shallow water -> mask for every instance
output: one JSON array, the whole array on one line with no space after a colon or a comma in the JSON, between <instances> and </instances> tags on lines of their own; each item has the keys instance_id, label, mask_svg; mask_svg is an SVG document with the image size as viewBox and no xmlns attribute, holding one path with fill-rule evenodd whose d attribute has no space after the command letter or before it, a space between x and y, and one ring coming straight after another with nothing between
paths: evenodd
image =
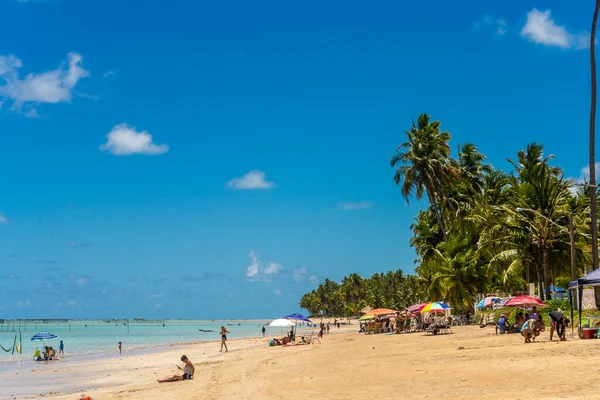
<instances>
[{"instance_id":1,"label":"shallow water","mask_svg":"<svg viewBox=\"0 0 600 400\"><path fill-rule=\"evenodd\" d=\"M68 323L36 324L0 324L0 344L5 348L11 347L16 335L18 343L21 334L23 346L22 354L4 352L0 348L0 369L6 362L22 360L30 360L36 348L41 349L48 344L58 351L59 340L63 340L66 354L70 356L102 357L118 353L118 342L123 342L123 350L129 352L133 350L151 347L162 347L177 343L220 340L220 328L223 324L230 331L228 338L243 338L261 336L262 325L268 321L235 321L225 322L174 320L172 321L158 322L125 322L83 321L72 321ZM40 342L30 340L35 333L45 331L58 335L59 339ZM280 336L281 328L267 328L267 335ZM199 329L214 331L212 332L200 332Z\"/></svg>"}]
</instances>

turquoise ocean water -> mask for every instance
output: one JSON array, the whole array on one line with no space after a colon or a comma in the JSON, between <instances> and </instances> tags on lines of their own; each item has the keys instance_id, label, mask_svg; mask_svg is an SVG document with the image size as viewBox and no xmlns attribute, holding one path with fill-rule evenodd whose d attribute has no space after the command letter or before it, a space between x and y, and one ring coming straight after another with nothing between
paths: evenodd
<instances>
[{"instance_id":1,"label":"turquoise ocean water","mask_svg":"<svg viewBox=\"0 0 600 400\"><path fill-rule=\"evenodd\" d=\"M123 342L123 352L140 351L153 348L159 349L169 345L178 343L220 340L220 328L223 324L230 332L227 337L231 339L261 336L261 328L269 321L223 321L219 322L179 320L168 320L163 322L128 322L82 321L75 321L59 323L8 323L0 324L0 345L7 349L12 346L15 336L19 339L19 333L22 337L23 349L22 354L16 354L7 353L0 349L0 362L8 362L15 360L31 359L35 348L42 349L46 344L54 347L58 353L59 340L63 340L65 347L65 352L68 357L100 357L113 355L118 353L118 341ZM45 331L58 335L59 339L40 342L30 340L35 333ZM267 336L281 336L282 328L267 328ZM214 332L201 332L200 329Z\"/></svg>"}]
</instances>

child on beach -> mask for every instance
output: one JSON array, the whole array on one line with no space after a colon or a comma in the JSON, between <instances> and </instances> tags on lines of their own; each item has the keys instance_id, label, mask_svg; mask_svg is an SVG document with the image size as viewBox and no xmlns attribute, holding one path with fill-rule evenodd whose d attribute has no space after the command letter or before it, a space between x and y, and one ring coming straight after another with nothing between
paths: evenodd
<instances>
[{"instance_id":1,"label":"child on beach","mask_svg":"<svg viewBox=\"0 0 600 400\"><path fill-rule=\"evenodd\" d=\"M536 323L537 323L535 319L531 318L530 317L523 325L521 331L522 336L525 338L525 343L531 343L531 339L535 340L534 329L535 331Z\"/></svg>"},{"instance_id":2,"label":"child on beach","mask_svg":"<svg viewBox=\"0 0 600 400\"><path fill-rule=\"evenodd\" d=\"M64 355L64 344L62 340L61 339L59 346L59 355Z\"/></svg>"},{"instance_id":3,"label":"child on beach","mask_svg":"<svg viewBox=\"0 0 600 400\"><path fill-rule=\"evenodd\" d=\"M228 352L227 343L226 345L227 337L226 335L230 332L223 326L221 326L221 328L220 332L222 340L221 343L221 348L220 352L224 351L223 350L223 347L225 347L225 351Z\"/></svg>"},{"instance_id":4,"label":"child on beach","mask_svg":"<svg viewBox=\"0 0 600 400\"><path fill-rule=\"evenodd\" d=\"M121 354L122 352L122 342L119 341L118 344L119 353Z\"/></svg>"}]
</instances>

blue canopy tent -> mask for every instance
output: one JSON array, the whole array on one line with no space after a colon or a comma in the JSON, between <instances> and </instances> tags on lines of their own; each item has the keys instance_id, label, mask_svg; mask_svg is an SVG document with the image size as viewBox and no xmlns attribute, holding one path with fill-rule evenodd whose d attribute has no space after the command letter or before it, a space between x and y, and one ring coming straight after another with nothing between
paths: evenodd
<instances>
[{"instance_id":1,"label":"blue canopy tent","mask_svg":"<svg viewBox=\"0 0 600 400\"><path fill-rule=\"evenodd\" d=\"M596 269L590 273L576 280L569 283L569 297L571 305L571 319L573 319L573 313L572 290L577 290L578 303L579 315L579 326L581 330L582 316L581 317L582 304L583 290L584 286L600 286L600 269Z\"/></svg>"}]
</instances>

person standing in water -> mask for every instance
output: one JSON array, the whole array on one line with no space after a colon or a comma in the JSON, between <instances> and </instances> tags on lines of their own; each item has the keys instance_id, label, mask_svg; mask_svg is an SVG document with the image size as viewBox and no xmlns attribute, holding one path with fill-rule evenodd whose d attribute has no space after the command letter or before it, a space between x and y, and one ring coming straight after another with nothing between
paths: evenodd
<instances>
[{"instance_id":1,"label":"person standing in water","mask_svg":"<svg viewBox=\"0 0 600 400\"><path fill-rule=\"evenodd\" d=\"M62 340L61 339L59 346L59 355L64 355L64 344Z\"/></svg>"},{"instance_id":2,"label":"person standing in water","mask_svg":"<svg viewBox=\"0 0 600 400\"><path fill-rule=\"evenodd\" d=\"M262 336L265 337L266 335L266 329L264 325L263 324L262 331Z\"/></svg>"},{"instance_id":3,"label":"person standing in water","mask_svg":"<svg viewBox=\"0 0 600 400\"><path fill-rule=\"evenodd\" d=\"M119 341L118 344L119 353L121 354L122 352L122 342Z\"/></svg>"},{"instance_id":4,"label":"person standing in water","mask_svg":"<svg viewBox=\"0 0 600 400\"><path fill-rule=\"evenodd\" d=\"M227 343L226 345L227 337L226 335L230 332L223 326L221 326L221 328L220 332L222 340L221 343L221 348L220 352L222 352L224 347L226 352L228 352Z\"/></svg>"}]
</instances>

